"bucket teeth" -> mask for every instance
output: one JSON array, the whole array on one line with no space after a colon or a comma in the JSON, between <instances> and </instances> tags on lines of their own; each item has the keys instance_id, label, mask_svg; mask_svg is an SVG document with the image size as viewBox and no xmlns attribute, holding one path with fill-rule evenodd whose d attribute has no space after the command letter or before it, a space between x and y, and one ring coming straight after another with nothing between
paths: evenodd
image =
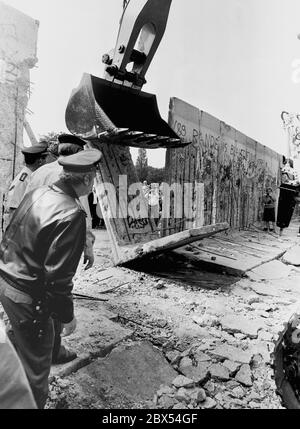
<instances>
[{"instance_id":1,"label":"bucket teeth","mask_svg":"<svg viewBox=\"0 0 300 429\"><path fill-rule=\"evenodd\" d=\"M143 136L144 134L143 132L139 131L128 131L128 132L124 134L125 135L121 137L125 140L126 139L131 139L135 140L135 139Z\"/></svg>"},{"instance_id":2,"label":"bucket teeth","mask_svg":"<svg viewBox=\"0 0 300 429\"><path fill-rule=\"evenodd\" d=\"M126 129L117 128L115 129L106 131L98 134L98 139L102 140L103 141L110 140L114 141L114 139L118 139L123 138L123 136L130 130Z\"/></svg>"},{"instance_id":3,"label":"bucket teeth","mask_svg":"<svg viewBox=\"0 0 300 429\"><path fill-rule=\"evenodd\" d=\"M152 140L158 137L157 136L156 134L145 134L143 133L140 137L136 138L135 141L136 143L140 143L147 140L147 141Z\"/></svg>"},{"instance_id":4,"label":"bucket teeth","mask_svg":"<svg viewBox=\"0 0 300 429\"><path fill-rule=\"evenodd\" d=\"M172 138L165 136L161 136L154 134L147 134L140 131L132 131L128 129L124 128L115 128L115 129L106 131L98 134L98 138L103 141L109 143L120 144L124 143L126 145L134 147L150 148L171 147L179 147L187 145L189 143L183 143L180 139Z\"/></svg>"},{"instance_id":5,"label":"bucket teeth","mask_svg":"<svg viewBox=\"0 0 300 429\"><path fill-rule=\"evenodd\" d=\"M169 144L173 144L175 145L181 143L181 140L179 139L174 138L170 138L168 141Z\"/></svg>"},{"instance_id":6,"label":"bucket teeth","mask_svg":"<svg viewBox=\"0 0 300 429\"><path fill-rule=\"evenodd\" d=\"M152 141L152 143L154 143L158 145L163 145L171 138L163 136L159 136L155 138Z\"/></svg>"},{"instance_id":7,"label":"bucket teeth","mask_svg":"<svg viewBox=\"0 0 300 429\"><path fill-rule=\"evenodd\" d=\"M129 131L129 129L127 128L117 128L109 132L109 135L113 137L115 136L122 137L122 136L127 134Z\"/></svg>"}]
</instances>

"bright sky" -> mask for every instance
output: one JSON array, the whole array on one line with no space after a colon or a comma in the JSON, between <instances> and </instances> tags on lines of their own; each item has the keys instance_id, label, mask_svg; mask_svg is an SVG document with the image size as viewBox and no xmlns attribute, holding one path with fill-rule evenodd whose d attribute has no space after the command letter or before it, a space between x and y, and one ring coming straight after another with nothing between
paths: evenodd
<instances>
[{"instance_id":1,"label":"bright sky","mask_svg":"<svg viewBox=\"0 0 300 429\"><path fill-rule=\"evenodd\" d=\"M284 152L286 141L280 118L281 110L300 111L300 84L293 81L293 62L299 58L298 68L300 69L300 41L296 38L300 31L300 0L173 0L166 33L147 75L148 84L143 89L156 94L162 116L167 120L169 99L175 96L208 112L262 143L280 152ZM66 130L64 120L65 109L72 89L77 86L84 71L103 77L104 66L101 61L102 55L115 46L123 0L3 0L8 4L40 21L38 49L39 67L32 72L31 79L34 83L32 96L29 107L34 113L30 120L31 125L37 135L49 132ZM149 163L158 167L164 166L164 152L160 150L148 152Z\"/></svg>"}]
</instances>

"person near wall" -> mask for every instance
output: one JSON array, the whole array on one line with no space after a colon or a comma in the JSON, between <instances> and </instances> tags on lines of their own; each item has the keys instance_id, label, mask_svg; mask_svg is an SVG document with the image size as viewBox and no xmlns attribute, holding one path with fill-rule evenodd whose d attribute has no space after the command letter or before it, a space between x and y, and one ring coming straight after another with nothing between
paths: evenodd
<instances>
[{"instance_id":1,"label":"person near wall","mask_svg":"<svg viewBox=\"0 0 300 429\"><path fill-rule=\"evenodd\" d=\"M281 179L280 194L278 204L277 221L277 225L280 229L280 235L282 235L284 229L289 227L290 222L293 215L296 202L296 197L298 192L299 186L299 182L294 173L293 166L293 161L290 159L284 159L284 163L283 167L281 171Z\"/></svg>"},{"instance_id":2,"label":"person near wall","mask_svg":"<svg viewBox=\"0 0 300 429\"><path fill-rule=\"evenodd\" d=\"M101 157L101 152L95 148L60 159L59 162L63 169L60 179L51 186L44 186L26 194L7 229L0 246L0 275L1 281L0 300L12 326L11 337L24 367L28 379L38 408L44 408L48 394L48 378L50 371L54 341L53 318L62 322L65 336L71 335L76 328L72 296L73 280L84 248L86 236L86 214L79 201L79 197L90 193L96 176L96 169Z\"/></svg>"},{"instance_id":3,"label":"person near wall","mask_svg":"<svg viewBox=\"0 0 300 429\"><path fill-rule=\"evenodd\" d=\"M69 134L61 134L58 138L58 152L59 158L53 162L43 166L34 172L31 176L26 189L26 193L38 188L46 185L50 186L58 180L63 169L60 161L66 157L83 151L87 141L81 139L76 136ZM84 264L86 264L85 269L88 269L92 267L94 262L94 255L93 248L95 237L92 231L92 220L88 200L88 196L84 195L79 198L82 206L87 214L86 221L86 241L84 249ZM60 322L57 318L54 323L55 337L53 353L53 364L61 364L69 362L77 358L77 354L73 351L68 349L62 345L61 333L62 327Z\"/></svg>"},{"instance_id":4,"label":"person near wall","mask_svg":"<svg viewBox=\"0 0 300 429\"><path fill-rule=\"evenodd\" d=\"M27 185L31 175L39 168L47 162L46 160L48 155L48 145L45 141L30 147L23 147L21 151L24 156L24 166L20 172L15 178L11 184L8 191L6 207L7 207L5 215L5 230L11 219L15 210L17 209L21 202L25 194Z\"/></svg>"},{"instance_id":5,"label":"person near wall","mask_svg":"<svg viewBox=\"0 0 300 429\"><path fill-rule=\"evenodd\" d=\"M37 407L33 395L22 364L14 348L6 334L5 324L0 317L0 363L1 361L0 370L0 409L4 410L19 409L37 409ZM0 280L0 290L1 288L1 278Z\"/></svg>"},{"instance_id":6,"label":"person near wall","mask_svg":"<svg viewBox=\"0 0 300 429\"><path fill-rule=\"evenodd\" d=\"M263 198L264 211L263 214L263 220L265 224L264 231L268 231L273 232L275 231L275 199L272 194L272 188L266 188L266 193Z\"/></svg>"}]
</instances>

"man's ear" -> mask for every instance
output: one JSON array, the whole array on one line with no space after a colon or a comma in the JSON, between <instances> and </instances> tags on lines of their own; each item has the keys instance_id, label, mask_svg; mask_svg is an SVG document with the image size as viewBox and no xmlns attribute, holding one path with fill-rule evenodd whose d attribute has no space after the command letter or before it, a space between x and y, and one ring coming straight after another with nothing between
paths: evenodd
<instances>
[{"instance_id":1,"label":"man's ear","mask_svg":"<svg viewBox=\"0 0 300 429\"><path fill-rule=\"evenodd\" d=\"M86 186L90 186L90 185L92 181L91 176L89 174L85 174L87 175L84 175L83 181L85 185Z\"/></svg>"},{"instance_id":2,"label":"man's ear","mask_svg":"<svg viewBox=\"0 0 300 429\"><path fill-rule=\"evenodd\" d=\"M85 186L88 186L89 184L89 176L85 174L83 177L83 182Z\"/></svg>"}]
</instances>

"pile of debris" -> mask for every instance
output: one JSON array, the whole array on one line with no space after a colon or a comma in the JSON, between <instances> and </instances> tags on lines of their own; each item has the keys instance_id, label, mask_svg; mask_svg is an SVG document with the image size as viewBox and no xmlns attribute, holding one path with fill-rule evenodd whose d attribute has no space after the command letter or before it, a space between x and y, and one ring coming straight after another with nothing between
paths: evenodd
<instances>
[{"instance_id":1,"label":"pile of debris","mask_svg":"<svg viewBox=\"0 0 300 429\"><path fill-rule=\"evenodd\" d=\"M207 409L274 408L278 408L278 399L274 393L274 398L270 398L270 389L274 382L271 378L272 372L271 368L266 366L262 354L253 354L249 351L245 351L229 345L221 345L213 347L213 341L208 344L205 340L202 344L195 345L182 352L171 351L165 355L175 370L182 374L175 378L170 385L160 387L153 399L153 408L166 409Z\"/></svg>"}]
</instances>

